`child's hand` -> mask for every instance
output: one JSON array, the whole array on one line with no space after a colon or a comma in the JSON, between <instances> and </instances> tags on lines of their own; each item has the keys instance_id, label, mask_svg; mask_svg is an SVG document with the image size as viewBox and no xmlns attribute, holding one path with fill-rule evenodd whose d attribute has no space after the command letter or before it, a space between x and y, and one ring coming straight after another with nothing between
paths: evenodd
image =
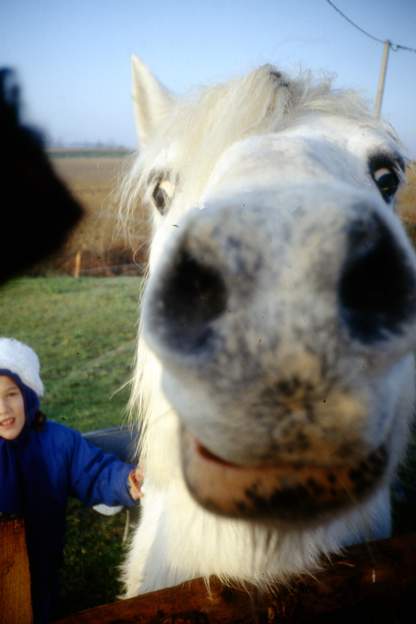
<instances>
[{"instance_id":1,"label":"child's hand","mask_svg":"<svg viewBox=\"0 0 416 624\"><path fill-rule=\"evenodd\" d=\"M133 500L137 500L145 496L142 490L142 486L144 478L143 470L139 467L135 468L129 473L128 480L128 486L130 495Z\"/></svg>"}]
</instances>

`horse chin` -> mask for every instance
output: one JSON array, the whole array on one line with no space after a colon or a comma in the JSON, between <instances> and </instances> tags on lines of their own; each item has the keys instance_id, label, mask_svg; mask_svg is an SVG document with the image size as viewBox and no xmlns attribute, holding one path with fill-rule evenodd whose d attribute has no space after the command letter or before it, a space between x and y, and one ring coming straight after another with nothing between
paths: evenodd
<instances>
[{"instance_id":1,"label":"horse chin","mask_svg":"<svg viewBox=\"0 0 416 624\"><path fill-rule=\"evenodd\" d=\"M353 463L341 465L313 465L299 461L276 463L272 465L246 466L238 465L220 458L206 448L184 427L181 431L181 449L183 473L189 491L199 505L217 515L291 528L316 525L335 516L340 512L365 500L381 485L386 475L389 457L385 443Z\"/></svg>"}]
</instances>

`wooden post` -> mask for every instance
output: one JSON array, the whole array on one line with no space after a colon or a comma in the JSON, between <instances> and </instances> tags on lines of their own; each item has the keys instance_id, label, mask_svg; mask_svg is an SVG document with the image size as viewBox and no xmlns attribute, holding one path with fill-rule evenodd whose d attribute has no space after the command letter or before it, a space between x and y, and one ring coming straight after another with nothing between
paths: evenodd
<instances>
[{"instance_id":1,"label":"wooden post","mask_svg":"<svg viewBox=\"0 0 416 624\"><path fill-rule=\"evenodd\" d=\"M81 262L82 252L79 250L78 250L75 257L74 271L73 276L75 278L79 278L81 267Z\"/></svg>"},{"instance_id":2,"label":"wooden post","mask_svg":"<svg viewBox=\"0 0 416 624\"><path fill-rule=\"evenodd\" d=\"M22 519L4 519L0 517L0 624L31 624L33 620L32 614L30 580L30 576L25 537L24 523Z\"/></svg>"},{"instance_id":3,"label":"wooden post","mask_svg":"<svg viewBox=\"0 0 416 624\"><path fill-rule=\"evenodd\" d=\"M381 115L381 111L383 98L384 94L385 81L388 63L389 52L391 47L391 42L387 40L384 43L381 68L380 72L375 105L375 117L379 119Z\"/></svg>"}]
</instances>

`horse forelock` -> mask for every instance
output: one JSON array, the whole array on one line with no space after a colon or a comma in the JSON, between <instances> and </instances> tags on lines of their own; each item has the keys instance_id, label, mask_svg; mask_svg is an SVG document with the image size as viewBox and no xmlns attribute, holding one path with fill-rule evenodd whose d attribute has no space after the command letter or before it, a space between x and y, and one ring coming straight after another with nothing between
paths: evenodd
<instances>
[{"instance_id":1,"label":"horse forelock","mask_svg":"<svg viewBox=\"0 0 416 624\"><path fill-rule=\"evenodd\" d=\"M254 135L280 131L291 126L304 115L318 113L357 121L365 127L377 130L398 146L399 153L404 151L394 130L388 123L375 119L366 102L356 91L333 88L333 77L327 76L316 77L309 71L300 72L293 80L270 65L265 65L242 77L222 84L201 88L196 92L178 100L162 122L151 140L139 153L138 157L122 185L119 200L121 222L126 222L133 218L138 204L144 201L149 178L166 169L170 170L174 176L179 174L188 198L192 203L200 194L209 176L222 153L231 145L243 139Z\"/></svg>"}]
</instances>

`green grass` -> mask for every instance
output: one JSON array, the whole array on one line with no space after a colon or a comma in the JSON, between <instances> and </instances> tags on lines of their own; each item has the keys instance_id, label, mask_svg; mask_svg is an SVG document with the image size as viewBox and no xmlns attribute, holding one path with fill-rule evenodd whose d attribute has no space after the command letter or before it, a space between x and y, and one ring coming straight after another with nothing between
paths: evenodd
<instances>
[{"instance_id":1,"label":"green grass","mask_svg":"<svg viewBox=\"0 0 416 624\"><path fill-rule=\"evenodd\" d=\"M124 555L123 537L127 515L126 509L114 516L105 517L82 505L79 501L72 499L69 504L64 563L60 578L61 592L59 607L57 618L72 614L93 606L114 602L120 594L122 589L119 579L119 571ZM138 513L135 509L130 512L130 525L138 520Z\"/></svg>"},{"instance_id":2,"label":"green grass","mask_svg":"<svg viewBox=\"0 0 416 624\"><path fill-rule=\"evenodd\" d=\"M39 355L41 362L41 374L46 390L42 406L50 418L84 431L120 424L123 420L128 393L127 388L120 389L130 377L137 327L140 280L132 277L100 278L43 277L39 278L26 278L13 281L3 287L1 293L0 321L2 334L15 337L31 345Z\"/></svg>"},{"instance_id":3,"label":"green grass","mask_svg":"<svg viewBox=\"0 0 416 624\"><path fill-rule=\"evenodd\" d=\"M0 323L2 335L15 337L31 345L39 355L41 362L41 374L46 390L42 408L48 417L84 432L120 424L125 421L125 408L129 389L118 390L129 380L134 352L138 313L138 302L141 282L139 278L126 277L108 278L75 278L61 277L17 279L3 286L1 290ZM120 590L117 578L123 552L122 538L126 516L125 511L113 517L105 517L73 500L70 504L67 517L67 537L61 583L62 595L59 615L73 613L82 609L114 600Z\"/></svg>"}]
</instances>

